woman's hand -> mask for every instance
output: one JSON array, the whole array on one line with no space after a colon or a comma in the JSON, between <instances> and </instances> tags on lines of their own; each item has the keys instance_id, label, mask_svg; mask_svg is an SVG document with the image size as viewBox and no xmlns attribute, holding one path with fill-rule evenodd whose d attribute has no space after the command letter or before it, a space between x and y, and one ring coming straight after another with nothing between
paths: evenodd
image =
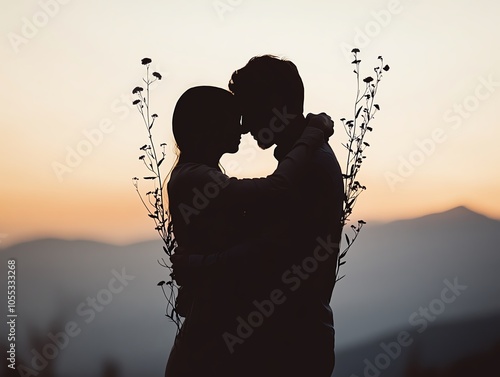
<instances>
[{"instance_id":1,"label":"woman's hand","mask_svg":"<svg viewBox=\"0 0 500 377\"><path fill-rule=\"evenodd\" d=\"M315 114L309 113L306 117L307 126L317 128L324 132L325 138L325 142L327 142L330 136L334 135L334 123L329 115L323 112L319 114Z\"/></svg>"},{"instance_id":2,"label":"woman's hand","mask_svg":"<svg viewBox=\"0 0 500 377\"><path fill-rule=\"evenodd\" d=\"M175 253L169 257L172 264L172 277L179 286L192 286L198 283L201 278L203 269L203 263L204 255L187 255L184 248L177 247Z\"/></svg>"},{"instance_id":3,"label":"woman's hand","mask_svg":"<svg viewBox=\"0 0 500 377\"><path fill-rule=\"evenodd\" d=\"M189 255L182 255L182 253L175 253L169 257L172 264L172 277L176 282L177 284L182 286L187 284L189 280Z\"/></svg>"}]
</instances>

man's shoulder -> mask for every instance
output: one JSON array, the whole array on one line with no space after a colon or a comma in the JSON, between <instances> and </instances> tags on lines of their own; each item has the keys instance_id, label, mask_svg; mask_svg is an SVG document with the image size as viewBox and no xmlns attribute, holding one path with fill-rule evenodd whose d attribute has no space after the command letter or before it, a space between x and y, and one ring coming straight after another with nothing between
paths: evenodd
<instances>
[{"instance_id":1,"label":"man's shoulder","mask_svg":"<svg viewBox=\"0 0 500 377\"><path fill-rule=\"evenodd\" d=\"M325 169L332 170L340 172L340 165L334 152L330 145L328 143L324 143L322 146L314 151L311 161L314 166L321 169Z\"/></svg>"}]
</instances>

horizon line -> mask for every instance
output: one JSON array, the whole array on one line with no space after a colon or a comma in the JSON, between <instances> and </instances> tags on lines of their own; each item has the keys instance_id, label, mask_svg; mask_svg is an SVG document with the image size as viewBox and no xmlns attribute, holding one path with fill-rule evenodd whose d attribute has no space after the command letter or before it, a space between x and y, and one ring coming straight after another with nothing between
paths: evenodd
<instances>
[{"instance_id":1,"label":"horizon line","mask_svg":"<svg viewBox=\"0 0 500 377\"><path fill-rule=\"evenodd\" d=\"M54 235L48 235L46 236L34 236L25 238L9 244L2 245L2 239L0 239L0 252L8 248L23 244L40 241L57 240L71 242L81 241L98 243L112 246L125 247L150 242L161 241L160 237L144 238L137 237L137 240L125 242L114 242L101 238L69 237L65 237ZM493 221L500 221L500 218L493 218L479 211L471 210L468 206L462 205L458 205L442 211L430 213L413 217L400 218L386 221L380 220L368 220L367 224L377 225L377 226L390 224L395 222L416 220L430 216L442 214L455 211L462 211L464 210L483 217Z\"/></svg>"}]
</instances>

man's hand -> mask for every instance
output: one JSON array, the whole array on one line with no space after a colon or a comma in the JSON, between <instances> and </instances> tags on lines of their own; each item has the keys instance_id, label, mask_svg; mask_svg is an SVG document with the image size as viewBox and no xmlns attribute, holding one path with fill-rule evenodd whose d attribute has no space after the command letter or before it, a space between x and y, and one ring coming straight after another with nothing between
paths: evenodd
<instances>
[{"instance_id":1,"label":"man's hand","mask_svg":"<svg viewBox=\"0 0 500 377\"><path fill-rule=\"evenodd\" d=\"M323 112L319 114L315 114L309 113L306 117L307 126L317 128L323 131L325 138L326 143L330 136L334 135L334 123L329 115Z\"/></svg>"}]
</instances>

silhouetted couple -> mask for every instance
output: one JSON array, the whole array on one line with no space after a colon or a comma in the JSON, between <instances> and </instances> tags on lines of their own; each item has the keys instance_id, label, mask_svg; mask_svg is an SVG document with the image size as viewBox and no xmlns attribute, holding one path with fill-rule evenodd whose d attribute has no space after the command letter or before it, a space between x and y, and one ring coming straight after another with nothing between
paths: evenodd
<instances>
[{"instance_id":1,"label":"silhouetted couple","mask_svg":"<svg viewBox=\"0 0 500 377\"><path fill-rule=\"evenodd\" d=\"M303 116L304 87L296 67L292 62L271 56L251 58L245 67L234 72L229 83L229 90L207 86L190 88L178 100L173 117L173 133L180 152L179 158L168 183L169 206L174 233L179 246L172 258L175 279L181 287L176 308L186 318L170 353L165 376L285 376L330 377L334 366L334 337L333 316L329 303L336 278L335 274L341 231L343 184L339 164L327 141L333 133L333 123L326 114ZM274 155L278 161L278 168L266 178L238 179L226 176L219 167L219 160L224 153L237 153L241 134L249 131L263 150L276 144Z\"/></svg>"}]
</instances>

